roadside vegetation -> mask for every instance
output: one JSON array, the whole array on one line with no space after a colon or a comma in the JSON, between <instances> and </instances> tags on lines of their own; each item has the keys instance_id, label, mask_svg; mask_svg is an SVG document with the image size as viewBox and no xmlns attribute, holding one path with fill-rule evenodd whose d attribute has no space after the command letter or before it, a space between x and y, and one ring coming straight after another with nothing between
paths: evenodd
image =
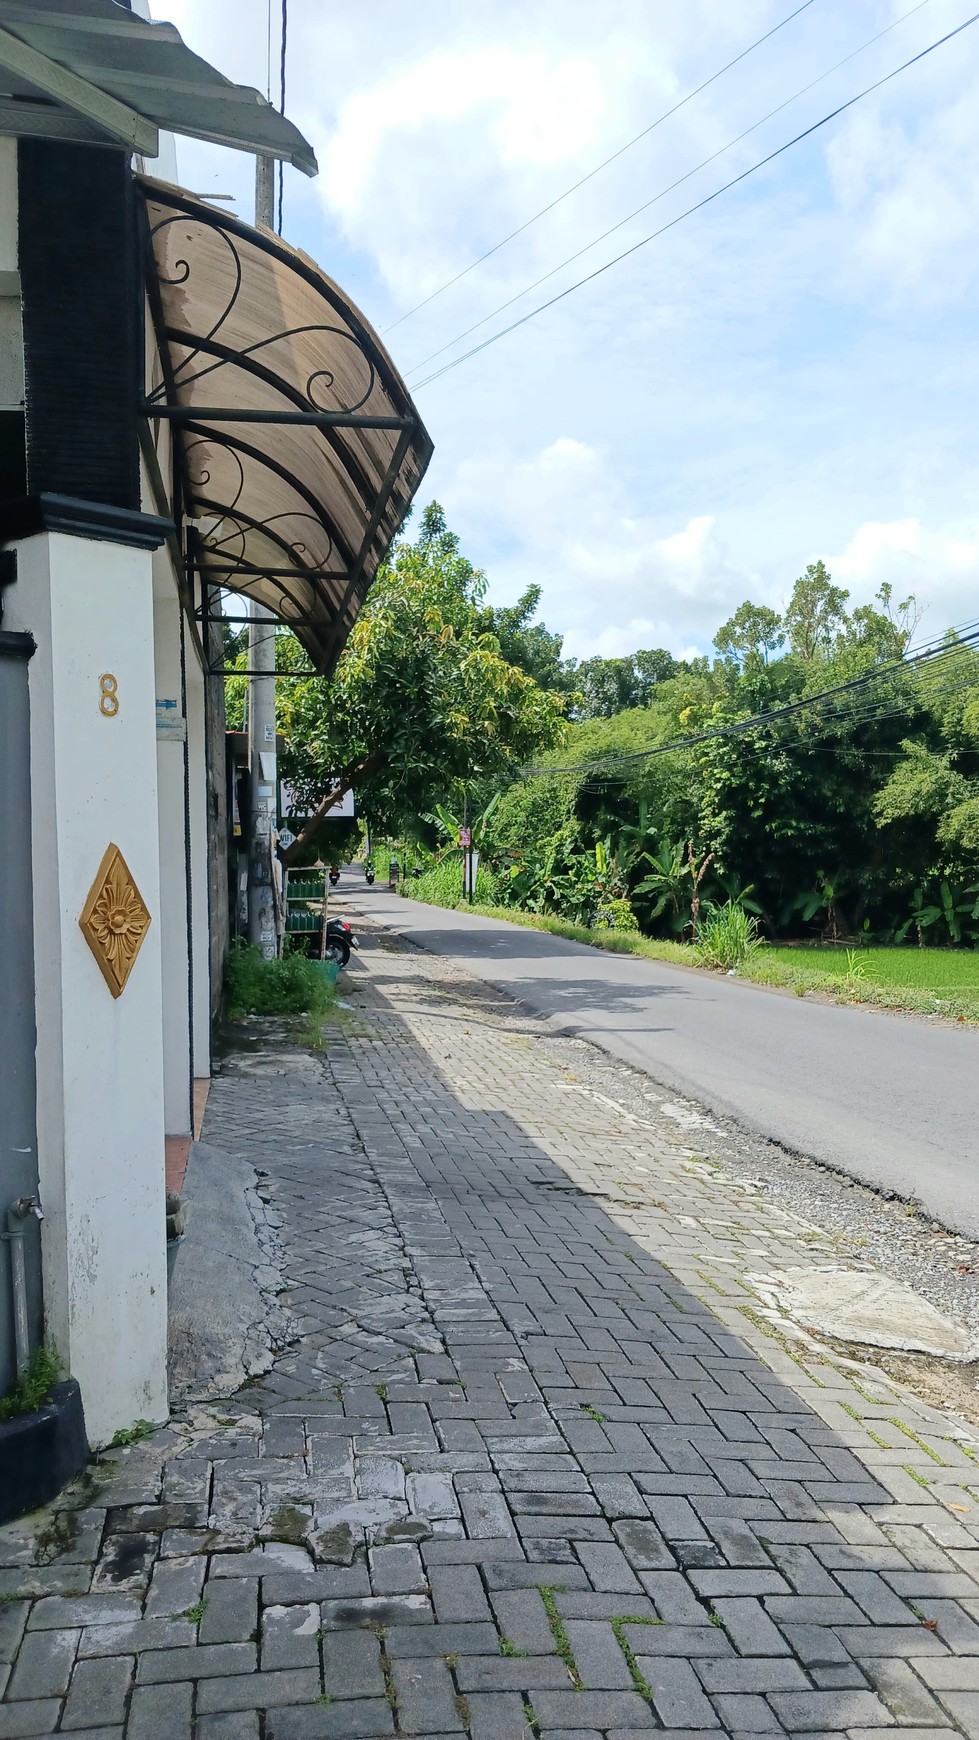
<instances>
[{"instance_id":1,"label":"roadside vegetation","mask_svg":"<svg viewBox=\"0 0 979 1740\"><path fill-rule=\"evenodd\" d=\"M266 961L256 946L236 943L229 952L226 969L227 1014L231 1020L239 1020L248 1015L288 1016L295 1015L322 1016L330 1009L336 995L333 983L321 965L297 950L289 949L278 959Z\"/></svg>"},{"instance_id":2,"label":"roadside vegetation","mask_svg":"<svg viewBox=\"0 0 979 1740\"><path fill-rule=\"evenodd\" d=\"M461 825L469 826L479 858L479 907L613 948L674 959L790 989L973 1018L979 1002L979 654L965 632L916 653L917 607L884 584L873 603L856 607L818 560L793 584L783 611L746 601L715 633L713 655L678 661L662 648L580 662L562 658L562 640L536 619L541 589L533 585L512 608L487 606L485 577L466 560L436 503L429 506L414 541L402 538L372 589L331 682L309 677L283 685L284 771L299 795L298 840L285 856L293 865L355 853L367 830L379 885L397 855L403 892L446 906L462 899ZM358 821L337 825L322 817L329 796L352 784L357 791ZM298 669L297 643L286 631L279 635L279 666ZM229 720L242 710L244 679L229 679Z\"/></svg>"}]
</instances>

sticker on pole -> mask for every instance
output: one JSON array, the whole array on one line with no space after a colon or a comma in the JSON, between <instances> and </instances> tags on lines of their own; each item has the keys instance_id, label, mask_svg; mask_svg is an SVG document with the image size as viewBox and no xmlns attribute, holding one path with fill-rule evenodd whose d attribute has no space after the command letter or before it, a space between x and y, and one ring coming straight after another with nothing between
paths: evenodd
<instances>
[{"instance_id":1,"label":"sticker on pole","mask_svg":"<svg viewBox=\"0 0 979 1740\"><path fill-rule=\"evenodd\" d=\"M285 828L278 831L278 843L281 848L288 849L295 843L296 835L289 828Z\"/></svg>"},{"instance_id":2,"label":"sticker on pole","mask_svg":"<svg viewBox=\"0 0 979 1740\"><path fill-rule=\"evenodd\" d=\"M468 827L460 827L458 835L458 847L468 850L472 844L472 830Z\"/></svg>"}]
</instances>

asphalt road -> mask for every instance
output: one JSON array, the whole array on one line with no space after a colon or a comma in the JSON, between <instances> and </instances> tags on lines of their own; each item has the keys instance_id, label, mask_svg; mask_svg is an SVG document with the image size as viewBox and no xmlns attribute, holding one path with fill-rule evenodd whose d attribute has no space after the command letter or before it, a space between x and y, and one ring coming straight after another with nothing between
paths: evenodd
<instances>
[{"instance_id":1,"label":"asphalt road","mask_svg":"<svg viewBox=\"0 0 979 1740\"><path fill-rule=\"evenodd\" d=\"M451 957L474 976L504 989L566 1032L592 1041L668 1088L782 1145L843 1169L855 1177L920 1201L925 1210L953 1229L979 1238L979 1033L865 1009L830 1006L637 957L613 955L527 928L418 903L366 885L358 872L344 872L339 890L361 911L435 953Z\"/></svg>"}]
</instances>

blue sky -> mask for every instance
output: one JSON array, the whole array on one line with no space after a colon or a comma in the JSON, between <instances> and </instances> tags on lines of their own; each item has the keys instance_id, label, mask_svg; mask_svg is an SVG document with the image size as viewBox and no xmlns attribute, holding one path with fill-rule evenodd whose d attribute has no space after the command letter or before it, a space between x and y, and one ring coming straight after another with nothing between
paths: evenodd
<instances>
[{"instance_id":1,"label":"blue sky","mask_svg":"<svg viewBox=\"0 0 979 1740\"><path fill-rule=\"evenodd\" d=\"M979 615L979 352L975 314L979 265L979 24L745 183L489 350L416 392L437 451L421 494L440 499L469 556L487 571L493 601L509 602L533 579L543 586L542 614L576 657L663 644L677 653L708 647L716 626L746 597L779 606L806 564L821 556L858 603L885 580L920 597L926 634ZM318 151L317 181L286 171L284 233L334 275L381 331L794 9L792 0L467 0L345 7L330 0L290 0L287 108ZM432 370L414 366L907 12L915 0L813 0L799 17L569 199L385 338L410 386ZM628 246L970 15L968 0L928 0L884 37L456 350L460 351ZM267 0L156 0L154 9L229 76L266 88ZM235 193L242 216L251 216L253 167L236 154L181 140L179 178L198 193ZM277 89L278 17L273 19L273 81Z\"/></svg>"}]
</instances>

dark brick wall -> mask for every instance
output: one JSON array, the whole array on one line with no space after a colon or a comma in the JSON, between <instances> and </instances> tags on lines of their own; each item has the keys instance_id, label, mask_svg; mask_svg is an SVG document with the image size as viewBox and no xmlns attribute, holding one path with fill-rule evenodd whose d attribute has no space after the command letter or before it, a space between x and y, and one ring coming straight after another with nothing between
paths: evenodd
<instances>
[{"instance_id":1,"label":"dark brick wall","mask_svg":"<svg viewBox=\"0 0 979 1740\"><path fill-rule=\"evenodd\" d=\"M27 432L27 488L30 494L48 491L128 509L139 509L138 408L141 380L140 335L141 313L135 197L128 156L122 149L72 145L43 140L22 140L19 145L19 242L24 328Z\"/></svg>"}]
</instances>

